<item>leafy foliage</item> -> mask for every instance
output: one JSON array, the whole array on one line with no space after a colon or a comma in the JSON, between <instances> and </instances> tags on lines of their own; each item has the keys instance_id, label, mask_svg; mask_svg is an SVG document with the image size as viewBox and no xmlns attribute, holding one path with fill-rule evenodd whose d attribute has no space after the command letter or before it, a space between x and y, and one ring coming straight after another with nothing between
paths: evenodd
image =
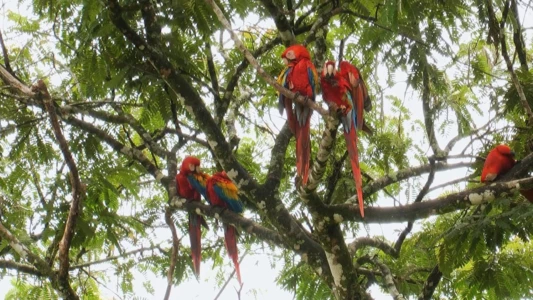
<instances>
[{"instance_id":1,"label":"leafy foliage","mask_svg":"<svg viewBox=\"0 0 533 300\"><path fill-rule=\"evenodd\" d=\"M501 38L511 57L521 51L531 56L529 31L515 29L532 15L523 2L517 3L518 17L503 1L378 1L372 0L350 1L213 1L224 12L218 17L208 1L86 1L19 1L32 11L6 10L7 28L1 32L6 48L1 71L11 72L22 85L4 80L0 93L0 226L0 278L16 277L5 299L58 299L65 296L55 280L62 261L59 253L73 199L72 168L67 163L41 98L22 93L20 87L44 79L85 191L68 256L70 270L67 284L84 299L102 299L110 277L117 282L112 291L125 298L135 298L140 288L151 294L161 293L149 279L137 287L137 273L166 282L173 252L165 212L171 211L171 227L176 225L180 246L170 281L174 286L194 281L188 239L186 210L204 212L211 230L203 232L203 262L214 270L216 286L223 286L228 265L217 217L240 228L239 248L271 258L273 267L281 270L278 277L268 279L300 299L365 299L379 287L382 292L426 299L424 287L435 267L445 279L434 283L428 297L470 299L516 299L533 297L532 206L513 190L477 207L458 192L479 186L477 179L486 153L497 143L508 143L522 159L533 151L530 119L525 112L521 90L529 106L533 106L533 72L518 61L512 61L517 85L502 56ZM276 91L254 70L221 22L221 16L231 20L233 31L269 76L275 77L284 66L280 56L290 42L305 43L315 58L346 59L360 67L375 107L365 115L365 122L374 129L373 135L360 134L358 147L367 207L372 207L365 223L351 210L355 188L341 132L330 144L331 154L322 148L326 117L315 111L312 120L312 160L324 173L313 188L301 188L296 178L295 143L282 128L286 117L278 117ZM208 174L223 169L234 175L247 210L241 217L186 204L171 207L176 166L190 153L202 159L202 167ZM418 220L412 233L399 223L394 228L404 230L402 239L396 232L378 233L367 224ZM51 272L20 252L24 247L40 259ZM457 197L446 203L439 196ZM19 242L8 240L8 230ZM387 282L388 274L393 278L393 288ZM318 160L326 152L326 162ZM463 169L453 166L459 160Z\"/></svg>"}]
</instances>

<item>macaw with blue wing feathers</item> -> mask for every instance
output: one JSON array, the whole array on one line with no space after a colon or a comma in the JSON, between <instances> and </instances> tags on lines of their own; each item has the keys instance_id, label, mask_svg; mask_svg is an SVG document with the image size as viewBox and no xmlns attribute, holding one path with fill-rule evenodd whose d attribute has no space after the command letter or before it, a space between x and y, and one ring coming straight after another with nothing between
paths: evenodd
<instances>
[{"instance_id":1,"label":"macaw with blue wing feathers","mask_svg":"<svg viewBox=\"0 0 533 300\"><path fill-rule=\"evenodd\" d=\"M372 102L370 97L368 93L368 89L362 76L358 68L347 61L342 61L339 65L339 70L340 74L349 84L353 102L355 104L356 120L357 130L362 130L372 135L372 132L370 128L365 126L364 119L363 115L364 111L370 111L372 108Z\"/></svg>"},{"instance_id":2,"label":"macaw with blue wing feathers","mask_svg":"<svg viewBox=\"0 0 533 300\"><path fill-rule=\"evenodd\" d=\"M277 80L280 84L298 95L303 95L306 99L310 99L314 102L319 87L318 76L316 69L312 62L308 50L302 45L292 45L285 50L281 56L286 66L280 74ZM297 174L302 180L303 185L307 184L309 172L309 166L311 145L310 140L310 119L313 111L308 106L297 103L293 103L292 99L287 98L279 92L278 107L281 115L286 110L289 126L296 139L296 150Z\"/></svg>"},{"instance_id":3,"label":"macaw with blue wing feathers","mask_svg":"<svg viewBox=\"0 0 533 300\"><path fill-rule=\"evenodd\" d=\"M238 196L238 189L224 171L222 171L211 176L207 182L207 195L211 205L227 208L236 213L242 213L243 209L243 205ZM238 282L242 285L239 263L238 259L237 236L236 228L229 224L224 224L225 238L225 245L228 252L228 255L232 260L235 266Z\"/></svg>"},{"instance_id":4,"label":"macaw with blue wing feathers","mask_svg":"<svg viewBox=\"0 0 533 300\"><path fill-rule=\"evenodd\" d=\"M182 162L179 172L176 176L177 192L179 197L181 197L191 201L201 201L201 195L207 199L206 186L209 176L201 171L200 165L200 161L197 157L187 156ZM193 262L193 270L197 278L200 276L201 251L201 226L208 228L206 221L203 217L195 213L191 212L189 215L189 234L191 246L191 254Z\"/></svg>"},{"instance_id":5,"label":"macaw with blue wing feathers","mask_svg":"<svg viewBox=\"0 0 533 300\"><path fill-rule=\"evenodd\" d=\"M357 144L357 131L359 128L357 124L361 123L361 129L363 128L362 123L362 110L363 108L362 101L359 105L354 101L363 100L355 98L352 92L350 83L335 68L335 63L329 60L324 66L321 76L321 82L323 99L334 109L340 110L341 116L341 120L344 131L344 135L346 142L356 186L358 202L361 216L364 218L364 209L362 187L362 180L359 162Z\"/></svg>"}]
</instances>

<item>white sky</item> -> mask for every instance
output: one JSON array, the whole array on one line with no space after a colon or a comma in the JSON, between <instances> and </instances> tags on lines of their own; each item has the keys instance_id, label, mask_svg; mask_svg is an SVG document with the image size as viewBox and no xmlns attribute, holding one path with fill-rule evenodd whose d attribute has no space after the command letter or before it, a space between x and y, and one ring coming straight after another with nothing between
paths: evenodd
<instances>
[{"instance_id":1,"label":"white sky","mask_svg":"<svg viewBox=\"0 0 533 300\"><path fill-rule=\"evenodd\" d=\"M282 290L275 284L275 280L280 272L281 262L273 268L273 258L264 254L248 254L241 264L241 269L244 285L242 293L242 299L293 299L292 293ZM213 299L220 289L215 278L218 274L218 270L213 270L211 261L204 258L201 270L202 276L199 282L194 279L189 280L172 289L171 299ZM137 299L162 299L166 289L166 277L156 277L149 273L145 274L135 271L135 280L134 287ZM409 108L414 119L422 120L421 103L416 94L412 95L412 90L406 90L407 75L402 72L397 72L395 78L398 83L392 87L385 90L385 96L392 95L405 99L405 103L412 103ZM400 231L404 229L406 223L401 224L371 224L361 230L357 235L382 235L390 241L395 241ZM20 14L26 14L30 11L25 7L18 7L14 1L2 0L0 22L2 33L10 26L6 16L8 9ZM433 186L468 174L469 170L465 168L452 171L437 173ZM236 279L233 279L223 293L219 299L224 300L231 300L236 299L234 288L238 286ZM11 281L16 278L7 276L0 280L0 300L11 288ZM389 295L382 292L376 286L370 290L375 299L390 299ZM161 241L170 241L169 230L165 228L157 231L157 239ZM380 79L380 86L385 86L386 70L382 65L376 72ZM224 250L220 252L224 255L226 276L234 269ZM390 198L384 196L374 206L390 206L392 202ZM150 282L155 290L154 296L147 293L143 286L143 282ZM276 109L270 118L279 126L284 120L279 117ZM443 147L456 132L452 132L449 136L439 136L440 143ZM488 121L488 114L476 117L479 127ZM524 27L531 27L533 22L530 11L528 11ZM101 287L102 295L113 299L114 293ZM241 23L236 23L235 28L256 23L255 19ZM385 115L392 114L390 103L385 101ZM111 267L107 264L103 264L92 268L95 270L103 270ZM441 191L437 190L429 194L426 198L435 198ZM116 291L117 282L110 282L106 285ZM367 82L375 83L376 77L367 75ZM447 69L448 76L452 77L457 70ZM465 146L465 142L459 142L455 149L461 149ZM406 196L402 193L396 197L405 202ZM314 114L313 122L320 122L318 114ZM379 101L378 95L374 95L375 107ZM427 143L421 138L418 142L427 147ZM7 41L14 42L9 36L3 36ZM427 177L423 176L419 179L423 184ZM182 242L188 243L188 238L184 237ZM240 254L244 254L244 249L240 246ZM222 237L222 232L219 228L218 237ZM488 107L486 103L483 107L485 112ZM380 113L375 108L372 113ZM441 61L443 66L448 61Z\"/></svg>"}]
</instances>

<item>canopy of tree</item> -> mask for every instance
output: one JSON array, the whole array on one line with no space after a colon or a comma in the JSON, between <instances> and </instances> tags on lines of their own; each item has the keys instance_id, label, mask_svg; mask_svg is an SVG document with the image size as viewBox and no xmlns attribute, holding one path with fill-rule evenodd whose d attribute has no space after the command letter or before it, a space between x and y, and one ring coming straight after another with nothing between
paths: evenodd
<instances>
[{"instance_id":1,"label":"canopy of tree","mask_svg":"<svg viewBox=\"0 0 533 300\"><path fill-rule=\"evenodd\" d=\"M101 278L118 276L122 295L133 299L133 269L168 279L167 300L173 287L194 276L187 241L187 211L202 212L213 229L217 218L240 229L239 247L282 257L274 262L284 268L278 278L265 278L294 293L296 299L372 299L371 286L376 285L395 299L520 299L533 297L533 207L516 190L533 186L529 172L533 167L533 73L529 70L532 40L522 22L533 17L529 1L507 0L386 1L300 0L169 0L87 0L61 1L35 0L19 4L31 13L6 12L11 25L1 31L2 54L0 100L0 276L17 275L24 284L14 285L8 299L100 299ZM308 184L302 187L296 179L295 144L291 132L277 111L277 92L295 97L274 80L284 66L280 56L286 46L298 43L306 45L319 71L327 59L347 60L358 66L366 79L375 107L365 115L375 134L361 134L359 145L366 218L359 215L351 169L337 119L318 96L312 121L312 165ZM238 187L246 210L244 215L177 198L174 178L181 160L190 153L200 158L207 173L225 170ZM480 171L487 152L501 142L511 146L521 162L492 185L479 184ZM222 270L227 261L221 239L205 234L203 257ZM394 241L365 233L365 223L398 223L404 228ZM153 232L163 227L172 243L157 244ZM113 265L112 270L93 272L89 267L104 262ZM391 88L405 83L405 90ZM419 228L411 233L416 220Z\"/></svg>"}]
</instances>

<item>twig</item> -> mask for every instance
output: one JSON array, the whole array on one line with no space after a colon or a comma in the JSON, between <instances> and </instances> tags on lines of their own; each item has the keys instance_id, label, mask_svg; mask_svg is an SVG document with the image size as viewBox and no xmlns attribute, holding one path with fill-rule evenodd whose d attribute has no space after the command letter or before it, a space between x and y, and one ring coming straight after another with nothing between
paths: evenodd
<instances>
[{"instance_id":1,"label":"twig","mask_svg":"<svg viewBox=\"0 0 533 300\"><path fill-rule=\"evenodd\" d=\"M236 271L234 268L233 270L226 280L225 282L215 297L214 300L217 300L225 289L231 280L234 276ZM241 264L244 258L248 253L248 250L245 250L239 261L239 264ZM240 300L240 290L242 290L242 285L241 284L240 289L238 292L238 296Z\"/></svg>"},{"instance_id":2,"label":"twig","mask_svg":"<svg viewBox=\"0 0 533 300\"><path fill-rule=\"evenodd\" d=\"M142 247L138 249L133 250L114 256L107 257L107 258L95 261L88 262L76 265L70 267L70 270L73 270L86 267L95 265L115 260L144 251L148 251L160 248L160 244L158 244L153 246L147 247Z\"/></svg>"},{"instance_id":3,"label":"twig","mask_svg":"<svg viewBox=\"0 0 533 300\"><path fill-rule=\"evenodd\" d=\"M167 207L165 213L165 220L171 231L172 235L172 245L173 243L170 265L167 274L167 287L165 295L163 300L167 300L169 299L172 286L173 277L178 255L179 247L179 241L176 228L172 219L172 212L170 208L171 207Z\"/></svg>"},{"instance_id":4,"label":"twig","mask_svg":"<svg viewBox=\"0 0 533 300\"><path fill-rule=\"evenodd\" d=\"M422 202L423 198L429 191L430 186L433 182L435 175L435 160L431 158L430 161L430 172L427 180L424 186L417 196L414 203ZM407 226L402 232L399 237L394 246L395 251L399 257L400 252L404 241L407 236L411 231L414 223L413 221L409 221Z\"/></svg>"}]
</instances>

